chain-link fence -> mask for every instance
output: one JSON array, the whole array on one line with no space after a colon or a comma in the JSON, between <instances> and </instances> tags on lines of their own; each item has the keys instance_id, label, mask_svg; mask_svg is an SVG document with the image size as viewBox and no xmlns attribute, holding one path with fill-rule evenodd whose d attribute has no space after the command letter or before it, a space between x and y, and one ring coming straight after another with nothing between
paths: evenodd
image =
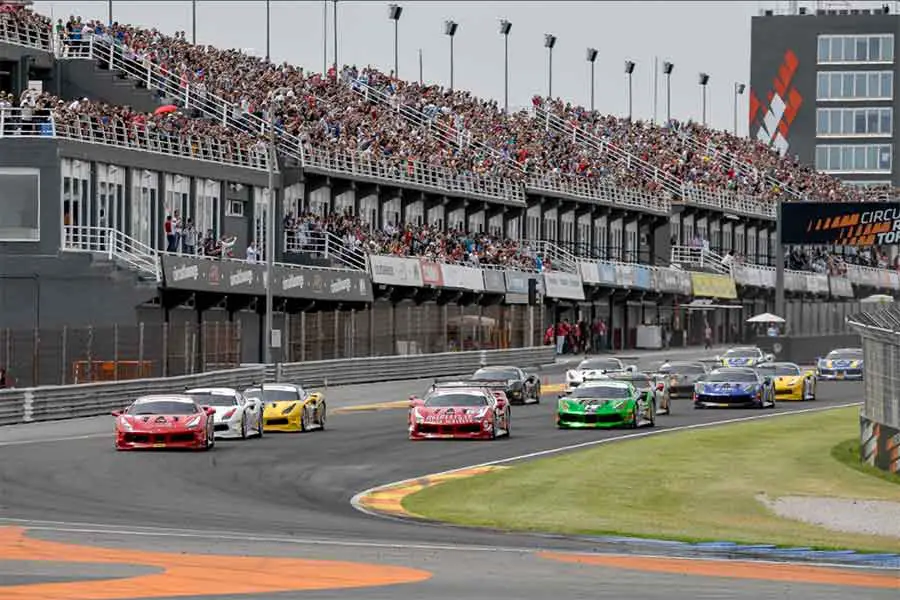
<instances>
[{"instance_id":1,"label":"chain-link fence","mask_svg":"<svg viewBox=\"0 0 900 600\"><path fill-rule=\"evenodd\" d=\"M900 308L891 308L860 313L848 318L849 324L860 333L863 345L865 400L863 414L872 421L895 428L900 428Z\"/></svg>"}]
</instances>

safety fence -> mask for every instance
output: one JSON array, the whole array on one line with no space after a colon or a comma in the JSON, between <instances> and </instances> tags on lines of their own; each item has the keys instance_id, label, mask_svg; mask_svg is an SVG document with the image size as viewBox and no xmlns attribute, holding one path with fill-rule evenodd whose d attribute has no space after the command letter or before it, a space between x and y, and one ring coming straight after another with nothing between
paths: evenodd
<instances>
[{"instance_id":1,"label":"safety fence","mask_svg":"<svg viewBox=\"0 0 900 600\"><path fill-rule=\"evenodd\" d=\"M64 386L49 386L0 390L0 425L76 418L102 415L124 407L138 397L149 394L179 393L192 387L227 387L241 389L266 381L280 381L305 384L314 387L423 378L437 376L466 375L483 365L511 364L524 367L537 367L554 362L554 351L549 346L526 349L444 353L411 357L371 358L253 366L182 376Z\"/></svg>"},{"instance_id":2,"label":"safety fence","mask_svg":"<svg viewBox=\"0 0 900 600\"><path fill-rule=\"evenodd\" d=\"M865 462L890 472L900 473L900 308L893 307L855 314L847 321L861 336L863 345L865 402L860 416L861 430L861 455Z\"/></svg>"}]
</instances>

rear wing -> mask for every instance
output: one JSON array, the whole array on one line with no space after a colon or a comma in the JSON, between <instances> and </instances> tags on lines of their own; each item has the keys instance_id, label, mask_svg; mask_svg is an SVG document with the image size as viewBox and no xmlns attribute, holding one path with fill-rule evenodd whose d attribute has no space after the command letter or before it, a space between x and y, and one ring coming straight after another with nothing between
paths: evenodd
<instances>
[{"instance_id":1,"label":"rear wing","mask_svg":"<svg viewBox=\"0 0 900 600\"><path fill-rule=\"evenodd\" d=\"M432 389L443 388L466 387L476 387L492 389L494 388L504 390L506 389L507 385L506 381L470 379L449 379L445 380L435 380L432 385Z\"/></svg>"}]
</instances>

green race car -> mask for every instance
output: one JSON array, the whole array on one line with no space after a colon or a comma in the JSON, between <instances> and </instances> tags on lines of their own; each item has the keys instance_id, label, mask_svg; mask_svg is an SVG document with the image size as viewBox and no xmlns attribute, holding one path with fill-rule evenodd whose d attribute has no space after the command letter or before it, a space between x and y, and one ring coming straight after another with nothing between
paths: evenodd
<instances>
[{"instance_id":1,"label":"green race car","mask_svg":"<svg viewBox=\"0 0 900 600\"><path fill-rule=\"evenodd\" d=\"M558 401L557 424L558 428L607 428L621 426L636 428L642 426L654 426L656 413L655 399L652 390L640 393L631 382L610 380L595 380L586 382L566 395L560 397Z\"/></svg>"}]
</instances>

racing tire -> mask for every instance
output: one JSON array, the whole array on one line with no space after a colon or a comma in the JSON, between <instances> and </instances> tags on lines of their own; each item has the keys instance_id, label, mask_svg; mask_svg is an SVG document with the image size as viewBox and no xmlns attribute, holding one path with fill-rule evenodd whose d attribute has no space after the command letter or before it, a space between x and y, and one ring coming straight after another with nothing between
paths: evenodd
<instances>
[{"instance_id":1,"label":"racing tire","mask_svg":"<svg viewBox=\"0 0 900 600\"><path fill-rule=\"evenodd\" d=\"M506 433L505 437L509 438L511 435L511 410L507 407L505 414Z\"/></svg>"},{"instance_id":2,"label":"racing tire","mask_svg":"<svg viewBox=\"0 0 900 600\"><path fill-rule=\"evenodd\" d=\"M248 428L246 418L246 416L242 416L241 425L241 438L242 440L246 440L248 435Z\"/></svg>"},{"instance_id":3,"label":"racing tire","mask_svg":"<svg viewBox=\"0 0 900 600\"><path fill-rule=\"evenodd\" d=\"M305 432L309 431L309 424L308 411L305 405L301 411L300 427L300 431Z\"/></svg>"},{"instance_id":4,"label":"racing tire","mask_svg":"<svg viewBox=\"0 0 900 600\"><path fill-rule=\"evenodd\" d=\"M542 392L540 382L536 387L535 400L535 404L540 404Z\"/></svg>"},{"instance_id":5,"label":"racing tire","mask_svg":"<svg viewBox=\"0 0 900 600\"><path fill-rule=\"evenodd\" d=\"M215 438L214 429L208 428L206 439L204 445L202 449L206 451L212 450L215 446Z\"/></svg>"},{"instance_id":6,"label":"racing tire","mask_svg":"<svg viewBox=\"0 0 900 600\"><path fill-rule=\"evenodd\" d=\"M262 439L264 432L264 425L262 413L260 412L258 420L257 430L256 432L258 439Z\"/></svg>"},{"instance_id":7,"label":"racing tire","mask_svg":"<svg viewBox=\"0 0 900 600\"><path fill-rule=\"evenodd\" d=\"M319 421L320 430L325 430L327 414L327 406L323 403L320 408Z\"/></svg>"},{"instance_id":8,"label":"racing tire","mask_svg":"<svg viewBox=\"0 0 900 600\"><path fill-rule=\"evenodd\" d=\"M651 405L651 409L649 423L648 427L655 427L656 419L656 404L654 401Z\"/></svg>"},{"instance_id":9,"label":"racing tire","mask_svg":"<svg viewBox=\"0 0 900 600\"><path fill-rule=\"evenodd\" d=\"M639 420L638 419L638 411L636 406L634 407L632 411L632 422L630 428L633 429L637 429Z\"/></svg>"}]
</instances>

